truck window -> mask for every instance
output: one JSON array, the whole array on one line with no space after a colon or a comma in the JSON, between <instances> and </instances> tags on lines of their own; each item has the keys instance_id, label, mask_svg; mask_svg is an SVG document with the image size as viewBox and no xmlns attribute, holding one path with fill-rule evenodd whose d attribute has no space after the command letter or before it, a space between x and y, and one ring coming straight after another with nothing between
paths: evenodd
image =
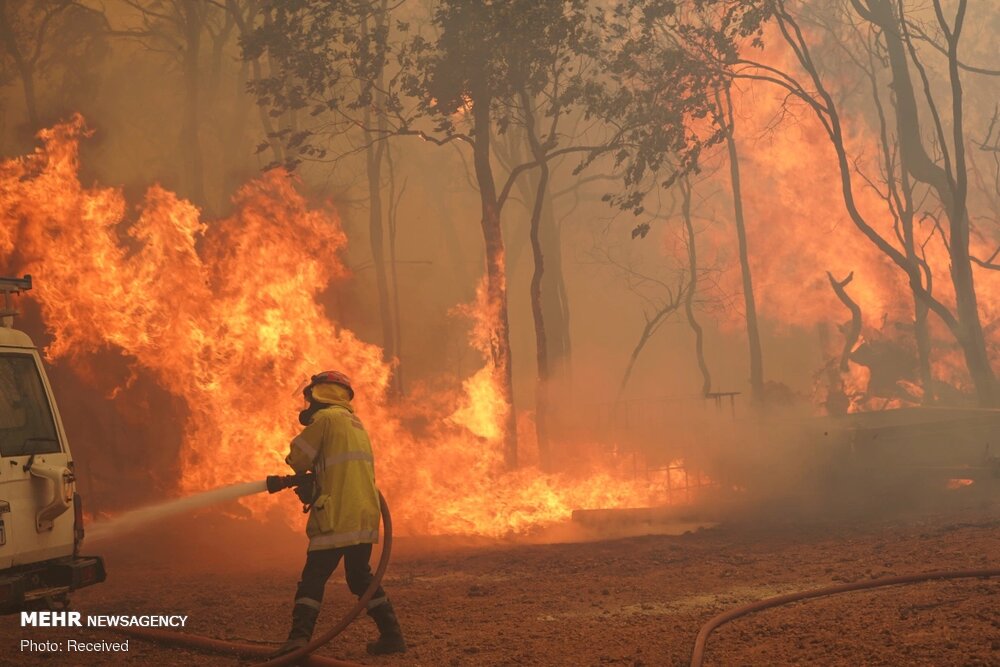
<instances>
[{"instance_id":1,"label":"truck window","mask_svg":"<svg viewBox=\"0 0 1000 667\"><path fill-rule=\"evenodd\" d=\"M24 354L0 354L0 456L7 457L60 452L60 447L50 406L33 356Z\"/></svg>"}]
</instances>

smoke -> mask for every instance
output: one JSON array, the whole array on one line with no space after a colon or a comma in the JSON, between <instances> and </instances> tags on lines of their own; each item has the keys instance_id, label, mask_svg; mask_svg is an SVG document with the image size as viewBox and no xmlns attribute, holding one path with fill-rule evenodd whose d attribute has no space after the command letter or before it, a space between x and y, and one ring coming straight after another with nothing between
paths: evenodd
<instances>
[{"instance_id":1,"label":"smoke","mask_svg":"<svg viewBox=\"0 0 1000 667\"><path fill-rule=\"evenodd\" d=\"M553 168L551 214L558 239L546 248L546 320L551 327L555 310L565 324L563 350L552 395L554 418L569 436L553 445L565 470L596 460L640 478L680 457L699 467L724 491L735 486L734 503L793 510L795 496L849 498L830 475L862 488L871 478L840 468L845 443L811 422L814 408L759 423L699 410L710 401L697 398L659 422L624 421L594 425L595 418L642 403L641 419L663 408L668 397L691 396L701 384L690 330L680 318L669 319L644 348L627 387L617 393L624 367L660 292L637 293L591 251L596 232L629 249L627 268L672 285L679 226L676 211L656 209L649 240L629 236L637 220L609 209L600 196L620 186L611 175L581 186L570 162ZM787 108L787 95L766 87L741 84L734 89L751 258L762 322L765 376L798 396L811 397L816 374L843 342L836 328L849 317L826 282L827 270L840 279L854 271L850 292L863 306L866 332L881 330L910 338L911 300L899 273L874 251L845 217L829 143L807 109ZM102 56L68 62L86 68L86 86L61 86L58 75L39 67L37 82L48 124L82 109L96 132L84 146L82 182L113 184L124 191L113 235L129 224L133 205L153 182L161 184L145 207L157 211L170 190L177 192L186 213L170 223L214 219L229 216L233 192L272 159L268 150L253 152L264 135L234 40L202 55L198 130L204 162L206 199L197 201L185 183L182 101L189 99L174 53L129 40L107 42ZM423 412L400 418L417 438L408 441L397 482L404 491L453 483L451 474L412 474L414 463L440 455L441 472L466 471L467 458L449 459L429 425L454 412L441 388L458 386L482 368L482 357L467 341L468 320L448 315L456 304L472 302L483 265L483 242L477 223L479 203L462 154L402 138L390 143L394 162L391 222L397 256L401 342L396 372L403 374L407 393ZM179 401L177 385L192 386L184 370L204 364L203 380L222 358L239 352L213 344L159 376L141 362L162 357L159 350L122 353L95 339L93 356L73 349L53 373L86 491L103 508L132 504L138 497L171 488L181 474L183 426L233 408L248 420L287 397L283 389L257 404L238 391L220 399ZM727 171L717 156L706 156L704 176L695 182L695 224L704 272L698 303L715 390L747 392L748 365ZM382 335L368 226L361 152L336 163L302 163L296 188L308 204L333 198L348 242L329 242L320 259L325 266L342 261L351 278L326 289L319 310L363 341L379 345ZM512 197L504 212L515 400L524 434L530 433L537 372L529 293L532 264L525 226L531 203ZM853 90L845 120L857 167L871 171L878 161L873 109ZM179 280L180 272L163 272L156 257L141 262L138 238L115 250L141 270L147 282L190 301L205 302L204 280ZM4 88L0 133L6 155L20 154L28 133L13 124L23 114L17 85ZM970 135L988 128L996 86L980 78L968 87ZM961 364L947 334L937 334L937 376L961 389ZM935 293L947 292L947 264L930 221L924 220L921 237L938 279ZM281 354L279 363L253 376L274 387L297 383L303 370ZM156 316L154 328L185 335L190 321L151 301L135 311ZM989 62L990 20L975 21L979 39L962 43L969 61ZM984 272L979 295L986 314L1000 312L996 273ZM280 466L285 428L251 426L248 433L272 435L276 454L260 465ZM878 195L869 191L860 204L890 232L891 222ZM10 235L25 221L0 226L0 254L26 252ZM972 212L979 218L995 216L997 198L979 194ZM151 473L153 482L123 493L133 465ZM765 60L783 68L789 60L769 38ZM128 8L113 6L110 18L115 27L130 28ZM995 248L986 232L973 240L983 258ZM266 255L255 275L262 275L288 253ZM402 447L386 436L380 464ZM992 185L988 162L973 181ZM136 274L121 279L122 291L135 292ZM856 88L844 65L833 69L836 76ZM192 257L207 248L197 228ZM222 243L212 251L223 260L234 249ZM218 385L236 388L243 377L224 377ZM546 491L526 484L525 502ZM44 322L56 334L68 316ZM40 323L32 334L39 343L46 338ZM39 295L52 277L38 275ZM151 327L129 326L123 332L134 335ZM496 140L515 149L511 133ZM206 471L204 486L219 482ZM234 459L248 447L232 446ZM209 342L233 336L205 335ZM171 236L166 253L178 247Z\"/></svg>"},{"instance_id":2,"label":"smoke","mask_svg":"<svg viewBox=\"0 0 1000 667\"><path fill-rule=\"evenodd\" d=\"M1000 426L1000 414L973 409L913 408L851 414L839 417L817 416L804 409L790 409L734 420L717 438L704 443L703 456L693 462L713 475L717 484L696 511L705 520L774 524L880 520L931 509L976 504L995 494L996 484L989 467L990 446Z\"/></svg>"}]
</instances>

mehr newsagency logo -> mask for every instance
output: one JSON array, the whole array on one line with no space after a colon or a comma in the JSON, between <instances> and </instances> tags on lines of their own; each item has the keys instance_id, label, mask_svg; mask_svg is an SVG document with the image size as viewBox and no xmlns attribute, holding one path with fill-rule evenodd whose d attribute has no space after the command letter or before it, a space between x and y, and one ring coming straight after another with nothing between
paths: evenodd
<instances>
[{"instance_id":1,"label":"mehr newsagency logo","mask_svg":"<svg viewBox=\"0 0 1000 667\"><path fill-rule=\"evenodd\" d=\"M21 612L21 627L162 627L181 628L185 627L188 616L184 615L145 615L85 614L73 611L33 611L31 612Z\"/></svg>"}]
</instances>

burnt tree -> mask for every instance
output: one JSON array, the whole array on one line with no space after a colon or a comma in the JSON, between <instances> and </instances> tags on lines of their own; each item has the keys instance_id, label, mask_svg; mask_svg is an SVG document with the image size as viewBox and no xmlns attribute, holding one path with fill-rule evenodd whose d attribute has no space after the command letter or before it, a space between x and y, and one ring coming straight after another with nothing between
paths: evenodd
<instances>
[{"instance_id":1,"label":"burnt tree","mask_svg":"<svg viewBox=\"0 0 1000 667\"><path fill-rule=\"evenodd\" d=\"M735 135L735 125L730 87L728 85L723 88L723 95L716 94L716 99L720 112L719 122L724 134L730 170L730 179L734 212L734 223L736 231L744 304L750 367L750 380L752 401L757 405L764 399L764 380L763 359L756 302L750 265L748 243L744 213L738 150Z\"/></svg>"},{"instance_id":2,"label":"burnt tree","mask_svg":"<svg viewBox=\"0 0 1000 667\"><path fill-rule=\"evenodd\" d=\"M852 1L852 5L862 18L879 28L888 57L896 103L896 123L902 163L910 177L930 185L944 206L948 219L948 250L956 302L954 311L930 291L926 273L920 259L880 232L858 207L854 189L855 168L847 149L838 102L830 90L797 19L788 11L783 1L762 4L771 12L781 35L808 78L808 87L788 73L766 64L743 58L724 63L725 68L735 76L770 82L783 88L807 104L821 123L835 151L845 206L852 221L863 235L905 273L911 290L921 302L944 322L959 343L980 404L994 407L998 402L996 383L987 354L983 330L979 315L969 249L970 231L967 207L967 171L965 158L962 97L957 50L965 17L965 1L961 0L952 26L945 18L939 2L935 1L935 14L948 41L949 83L953 133L950 149L924 67L913 46L905 20L886 0ZM919 74L932 120L935 140L942 155L943 166L932 160L923 142L914 87L909 71L911 64Z\"/></svg>"}]
</instances>

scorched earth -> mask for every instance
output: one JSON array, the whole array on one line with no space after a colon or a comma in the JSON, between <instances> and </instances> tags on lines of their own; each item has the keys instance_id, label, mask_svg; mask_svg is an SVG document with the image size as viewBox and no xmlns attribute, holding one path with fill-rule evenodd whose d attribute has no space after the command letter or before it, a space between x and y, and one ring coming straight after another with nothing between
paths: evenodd
<instances>
[{"instance_id":1,"label":"scorched earth","mask_svg":"<svg viewBox=\"0 0 1000 667\"><path fill-rule=\"evenodd\" d=\"M996 568L1000 551L1000 502L980 499L962 506L892 517L804 518L746 516L679 535L639 535L557 543L580 534L548 534L555 544L445 538L396 538L385 586L396 605L411 649L402 656L371 658L363 647L376 633L370 620L362 617L319 653L370 665L627 665L631 667L687 664L698 628L713 615L755 599L847 582L936 570ZM107 583L77 592L73 607L87 613L190 615L186 631L234 641L278 643L286 632L294 584L303 561L306 541L283 524L231 519L215 512L176 520L102 544L109 571ZM817 599L751 614L725 625L708 639L707 665L1000 665L1000 579L974 579L886 588ZM34 655L17 651L20 638L61 641L115 639L106 629L21 629L17 616L0 619L4 665L237 665L239 660L131 639L129 653L90 654L80 657ZM320 629L330 626L352 601L338 571L329 584Z\"/></svg>"}]
</instances>

